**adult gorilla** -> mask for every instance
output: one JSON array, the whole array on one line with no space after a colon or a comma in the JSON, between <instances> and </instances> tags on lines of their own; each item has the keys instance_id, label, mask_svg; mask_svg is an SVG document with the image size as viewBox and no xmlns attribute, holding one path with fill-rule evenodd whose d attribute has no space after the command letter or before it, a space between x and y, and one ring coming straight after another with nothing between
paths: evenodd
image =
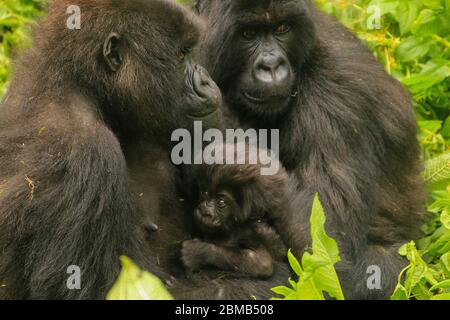
<instances>
[{"instance_id":1,"label":"adult gorilla","mask_svg":"<svg viewBox=\"0 0 450 320\"><path fill-rule=\"evenodd\" d=\"M170 135L175 128L191 128L192 119L203 119L206 125L214 125L220 101L220 92L204 70L191 62L187 55L198 40L199 29L194 16L171 2L158 0L102 1L80 0L76 2L81 11L81 30L66 28L67 9L74 3L70 0L55 0L49 10L48 16L36 31L33 46L20 61L8 95L0 110L0 297L56 299L67 298L103 298L119 272L119 256L125 254L144 264L145 268L161 276L166 276L157 265L156 250L142 241L140 230L144 222L138 213L139 204L135 199L137 192L145 192L163 204L179 202L176 193L166 191L173 188L175 170L170 162ZM68 268L76 264L82 271L80 290L69 290L66 284ZM162 211L155 200L146 213L155 220Z\"/></svg>"},{"instance_id":2,"label":"adult gorilla","mask_svg":"<svg viewBox=\"0 0 450 320\"><path fill-rule=\"evenodd\" d=\"M399 272L405 263L397 253L398 246L419 235L420 226L424 219L422 183L420 179L419 147L416 138L416 127L409 97L401 85L386 73L372 55L355 36L331 18L320 12L307 0L203 0L196 4L199 13L208 19L208 34L200 51L201 58L220 87L232 114L237 118L241 127L268 128L280 128L280 159L300 187L292 197L294 214L276 220L280 233L299 255L309 246L309 215L314 193L318 191L327 213L327 231L338 240L342 261L337 267L346 298L387 298L393 290ZM369 290L367 286L368 267L374 265L381 269L381 289Z\"/></svg>"}]
</instances>

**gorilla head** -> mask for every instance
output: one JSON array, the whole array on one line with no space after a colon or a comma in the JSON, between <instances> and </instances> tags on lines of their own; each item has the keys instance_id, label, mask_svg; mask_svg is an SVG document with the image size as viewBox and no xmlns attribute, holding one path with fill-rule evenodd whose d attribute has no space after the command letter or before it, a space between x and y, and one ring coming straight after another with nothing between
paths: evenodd
<instances>
[{"instance_id":1,"label":"gorilla head","mask_svg":"<svg viewBox=\"0 0 450 320\"><path fill-rule=\"evenodd\" d=\"M207 48L215 48L217 52L205 51L201 53L207 55L206 61L212 66L213 78L216 79L224 94L231 108L241 108L243 112L248 112L253 116L273 117L281 114L290 105L290 101L298 95L297 80L298 74L314 45L314 30L310 17L310 5L308 1L279 0L279 1L258 0L214 1L197 1L197 9L201 11L208 11L210 16L219 17L226 15L226 19L215 22L222 27L211 30L204 43ZM216 15L215 12L225 12L225 15ZM218 29L225 35L217 36ZM233 66L228 68L219 68L224 65Z\"/></svg>"},{"instance_id":2,"label":"gorilla head","mask_svg":"<svg viewBox=\"0 0 450 320\"><path fill-rule=\"evenodd\" d=\"M192 13L174 3L159 0L151 1L138 0L128 1L77 1L81 14L81 28L73 30L65 26L68 17L67 8L71 5L70 1L61 0L52 2L49 18L44 20L35 43L34 52L41 54L36 65L47 64L42 76L46 78L42 85L46 87L58 82L68 87L81 85L87 92L93 92L97 95L103 112L113 128L128 136L135 133L159 138L163 142L170 141L170 133L176 128L189 126L193 118L207 118L216 112L221 96L220 92L205 70L192 61L190 53L197 42L201 32L201 26Z\"/></svg>"}]
</instances>

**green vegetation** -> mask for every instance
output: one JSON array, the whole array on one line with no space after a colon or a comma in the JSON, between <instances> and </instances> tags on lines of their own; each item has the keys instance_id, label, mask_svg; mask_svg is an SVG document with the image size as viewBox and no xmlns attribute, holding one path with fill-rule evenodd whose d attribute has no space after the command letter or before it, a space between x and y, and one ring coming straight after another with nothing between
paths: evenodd
<instances>
[{"instance_id":1,"label":"green vegetation","mask_svg":"<svg viewBox=\"0 0 450 320\"><path fill-rule=\"evenodd\" d=\"M291 266L298 278L297 282L289 279L291 288L282 286L274 288L271 290L282 296L284 300L325 300L323 292L327 292L329 296L338 300L343 300L344 296L334 266L340 260L338 246L336 241L328 236L325 231L325 214L319 199L318 195L316 195L313 203L310 221L311 228L312 248L312 254L305 252L300 263L289 250L288 257Z\"/></svg>"},{"instance_id":2,"label":"green vegetation","mask_svg":"<svg viewBox=\"0 0 450 320\"><path fill-rule=\"evenodd\" d=\"M416 243L412 242L402 247L400 253L408 258L410 264L399 277L399 283L392 299L450 299L450 115L450 0L316 0L317 4L325 11L333 15L351 29L367 44L389 73L403 83L412 94L420 131L418 137L421 144L426 165L424 176L429 192L429 201L427 206L431 219L423 228L426 236ZM293 269L300 278L297 282L290 280L292 288L282 287L274 288L275 292L287 298L323 298L323 291L337 298L343 298L333 267L338 260L338 254L335 242L323 233L323 213L317 198L311 219L312 238L314 244L312 254L306 253L301 260L301 265L290 253L289 257ZM11 73L11 59L15 58L20 47L26 45L27 25L41 15L43 0L1 0L0 5L0 97L4 95ZM124 272L134 273L125 282L123 274L118 281L138 288L136 274L143 275L124 259ZM131 292L117 284L109 298L137 297ZM305 287L314 288L307 296L299 291ZM377 25L377 9L380 14L379 29Z\"/></svg>"},{"instance_id":3,"label":"green vegetation","mask_svg":"<svg viewBox=\"0 0 450 320\"><path fill-rule=\"evenodd\" d=\"M400 254L405 255L411 264L399 275L399 283L392 297L394 299L450 299L450 120L450 0L315 0L321 8L335 17L356 33L369 47L384 66L387 72L394 76L408 88L413 98L420 132L418 137L422 147L425 164L424 178L427 184L429 195L428 210L432 219L422 228L427 236L416 243L405 244L400 250ZM380 22L377 27L376 18L379 9Z\"/></svg>"},{"instance_id":4,"label":"green vegetation","mask_svg":"<svg viewBox=\"0 0 450 320\"><path fill-rule=\"evenodd\" d=\"M107 295L107 300L173 300L173 297L169 294L161 280L155 276L147 272L140 270L137 265L132 262L128 257L121 257L122 269L118 279L113 287Z\"/></svg>"}]
</instances>

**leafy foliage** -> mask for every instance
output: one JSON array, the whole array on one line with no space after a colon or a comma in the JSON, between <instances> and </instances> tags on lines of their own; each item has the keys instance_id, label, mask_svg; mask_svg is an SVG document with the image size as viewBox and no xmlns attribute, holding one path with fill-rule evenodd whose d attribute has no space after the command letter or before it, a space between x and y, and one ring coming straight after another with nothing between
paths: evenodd
<instances>
[{"instance_id":1,"label":"leafy foliage","mask_svg":"<svg viewBox=\"0 0 450 320\"><path fill-rule=\"evenodd\" d=\"M399 253L407 258L410 263L401 273L399 277L399 282L391 298L394 300L407 300L412 298L420 300L446 300L450 299L450 251L440 257L440 264L436 265L428 265L415 246L414 240L400 248ZM404 282L401 280L405 274Z\"/></svg>"},{"instance_id":2,"label":"leafy foliage","mask_svg":"<svg viewBox=\"0 0 450 320\"><path fill-rule=\"evenodd\" d=\"M304 253L300 263L289 250L288 257L289 261L292 268L298 277L298 282L289 279L291 288L283 286L273 288L272 291L282 296L284 300L325 300L323 292L327 292L329 296L338 300L343 300L344 298L338 277L334 268L335 264L340 261L338 246L336 241L327 235L324 228L326 219L324 211L319 199L318 195L316 195L313 203L310 224L312 243L312 254L308 252Z\"/></svg>"},{"instance_id":3,"label":"leafy foliage","mask_svg":"<svg viewBox=\"0 0 450 320\"><path fill-rule=\"evenodd\" d=\"M409 90L413 96L420 128L420 140L424 149L424 155L426 159L448 151L448 140L450 136L450 89L450 0L316 0L320 7L327 12L335 16L358 35L369 47L383 64L388 72L404 84ZM378 11L380 15L379 29L375 22Z\"/></svg>"},{"instance_id":4,"label":"leafy foliage","mask_svg":"<svg viewBox=\"0 0 450 320\"><path fill-rule=\"evenodd\" d=\"M139 269L137 265L132 262L128 257L121 257L122 266L122 270L117 281L107 296L107 300L173 300L173 297L169 294L164 285L157 277Z\"/></svg>"},{"instance_id":5,"label":"leafy foliage","mask_svg":"<svg viewBox=\"0 0 450 320\"><path fill-rule=\"evenodd\" d=\"M410 261L410 265L403 271L399 278L399 283L392 299L449 299L449 288L450 222L450 92L450 0L316 0L319 6L325 11L335 16L361 38L385 67L386 71L395 77L408 88L413 97L418 122L419 138L423 151L423 157L426 161L424 176L429 192L429 201L427 206L431 219L423 228L426 237L416 243L411 242L402 247L400 253ZM378 9L380 14L379 26L375 20Z\"/></svg>"}]
</instances>

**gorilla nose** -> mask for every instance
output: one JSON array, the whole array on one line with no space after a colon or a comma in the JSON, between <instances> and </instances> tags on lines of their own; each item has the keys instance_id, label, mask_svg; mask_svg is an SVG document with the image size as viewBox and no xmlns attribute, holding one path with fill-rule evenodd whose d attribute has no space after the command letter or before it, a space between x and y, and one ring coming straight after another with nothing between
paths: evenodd
<instances>
[{"instance_id":1,"label":"gorilla nose","mask_svg":"<svg viewBox=\"0 0 450 320\"><path fill-rule=\"evenodd\" d=\"M199 97L207 99L211 98L215 98L214 95L216 95L220 92L214 82L211 78L206 69L199 65L195 65L194 70L193 82L193 86L195 91Z\"/></svg>"},{"instance_id":2,"label":"gorilla nose","mask_svg":"<svg viewBox=\"0 0 450 320\"><path fill-rule=\"evenodd\" d=\"M260 55L255 61L254 70L253 74L256 81L259 81L268 84L280 84L288 80L289 76L289 68L286 59L279 53L265 52Z\"/></svg>"}]
</instances>

